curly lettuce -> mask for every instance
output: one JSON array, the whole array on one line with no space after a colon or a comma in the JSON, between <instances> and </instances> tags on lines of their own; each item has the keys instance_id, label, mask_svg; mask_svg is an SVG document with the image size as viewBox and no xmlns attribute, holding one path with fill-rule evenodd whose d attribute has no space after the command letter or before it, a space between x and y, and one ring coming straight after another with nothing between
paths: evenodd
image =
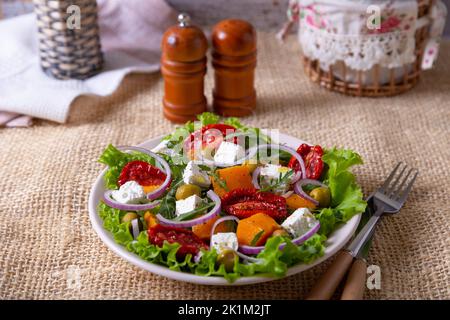
<instances>
[{"instance_id":1,"label":"curly lettuce","mask_svg":"<svg viewBox=\"0 0 450 320\"><path fill-rule=\"evenodd\" d=\"M362 164L363 162L360 155L350 150L332 148L334 149L325 151L322 159L327 166L327 169L323 175L323 182L329 186L332 200L331 207L322 209L317 216L321 224L320 234L327 235L336 229L339 225L348 221L356 214L364 211L366 207L366 203L363 199L363 194L361 189L356 183L354 174L349 171L352 166Z\"/></svg>"},{"instance_id":2,"label":"curly lettuce","mask_svg":"<svg viewBox=\"0 0 450 320\"><path fill-rule=\"evenodd\" d=\"M153 263L165 266L172 270L192 273L201 276L219 276L223 277L228 281L232 282L243 276L263 275L268 276L283 277L286 273L288 268L298 263L309 263L323 255L325 248L323 244L326 238L319 235L315 235L306 241L303 245L299 246L294 245L290 240L280 237L273 237L268 240L263 251L258 254L259 262L246 264L236 260L233 271L228 273L223 265L217 265L217 252L214 250L207 251L203 249L200 261L194 262L192 255L188 254L182 259L177 258L176 254L180 246L179 244L165 242L162 247L155 246L149 242L147 232L143 230L135 241L131 235L129 222L121 222L122 218L127 212L109 207L105 203L100 203L98 209L100 217L103 219L105 229L111 232L116 242L124 246L131 252L135 253L144 260ZM279 246L284 242L287 242L283 250L279 250Z\"/></svg>"}]
</instances>

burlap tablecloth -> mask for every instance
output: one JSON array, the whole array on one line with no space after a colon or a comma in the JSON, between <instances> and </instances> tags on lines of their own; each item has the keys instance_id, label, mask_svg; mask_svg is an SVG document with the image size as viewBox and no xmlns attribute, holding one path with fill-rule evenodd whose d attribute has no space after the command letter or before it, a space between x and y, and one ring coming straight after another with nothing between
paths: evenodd
<instances>
[{"instance_id":1,"label":"burlap tablecloth","mask_svg":"<svg viewBox=\"0 0 450 320\"><path fill-rule=\"evenodd\" d=\"M126 79L118 92L108 98L82 97L77 100L68 125L60 125L43 121L28 129L1 129L0 137L0 299L24 298L43 299L117 298L132 299L289 299L301 299L324 270L326 263L294 276L264 284L242 287L207 287L172 281L139 269L126 262L107 249L92 229L88 216L87 203L91 186L102 167L96 160L103 149L109 142L121 145L136 144L152 137L166 133L174 128L161 114L162 81L159 75L133 75ZM365 165L357 169L358 179L366 194L378 186L397 161L404 160L420 169L421 174L406 205L399 215L384 218L377 230L368 262L381 267L381 290L366 291L366 298L450 298L450 87L450 43L445 43L437 68L425 74L421 82L413 91L397 97L381 99L352 98L329 92L310 82L304 74L300 62L298 45L293 37L284 45L277 42L273 35L259 34L259 50L257 74L258 109L257 114L244 120L248 123L266 128L277 128L284 132L324 146L344 146L359 151L365 160ZM209 98L213 83L211 68L205 83Z\"/></svg>"}]
</instances>

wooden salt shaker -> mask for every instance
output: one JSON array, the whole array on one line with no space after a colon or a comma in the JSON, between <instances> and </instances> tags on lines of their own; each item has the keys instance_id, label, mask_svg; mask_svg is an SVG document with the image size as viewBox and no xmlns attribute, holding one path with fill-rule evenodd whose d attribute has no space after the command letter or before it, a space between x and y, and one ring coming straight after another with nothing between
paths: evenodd
<instances>
[{"instance_id":1,"label":"wooden salt shaker","mask_svg":"<svg viewBox=\"0 0 450 320\"><path fill-rule=\"evenodd\" d=\"M197 27L191 25L189 16L181 13L178 17L179 24L168 29L165 33L162 40L162 48L161 69L164 80L164 87L163 110L164 116L171 121L177 123L183 123L189 120L196 120L196 115L206 111L207 103L204 93L204 78L206 71L206 53L208 45L207 40L202 30Z\"/></svg>"},{"instance_id":2,"label":"wooden salt shaker","mask_svg":"<svg viewBox=\"0 0 450 320\"><path fill-rule=\"evenodd\" d=\"M251 114L256 107L256 92L254 88L254 72L256 65L256 34L255 30L251 24L245 21L233 19L219 22L213 29L212 38L213 51L212 56L212 63L215 70L215 87L213 91L213 107L216 113L226 116L245 116Z\"/></svg>"}]
</instances>

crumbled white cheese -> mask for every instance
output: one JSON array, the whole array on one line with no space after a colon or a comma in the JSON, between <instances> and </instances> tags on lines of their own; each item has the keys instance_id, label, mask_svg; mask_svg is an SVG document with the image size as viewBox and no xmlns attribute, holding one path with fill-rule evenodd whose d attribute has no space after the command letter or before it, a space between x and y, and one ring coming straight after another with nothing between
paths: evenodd
<instances>
[{"instance_id":1,"label":"crumbled white cheese","mask_svg":"<svg viewBox=\"0 0 450 320\"><path fill-rule=\"evenodd\" d=\"M313 227L317 222L313 214L306 208L300 208L295 211L283 222L281 226L287 231L295 238L300 237Z\"/></svg>"},{"instance_id":2,"label":"crumbled white cheese","mask_svg":"<svg viewBox=\"0 0 450 320\"><path fill-rule=\"evenodd\" d=\"M119 187L119 190L114 190L112 193L112 198L118 202L125 204L137 204L141 202L145 198L145 194L143 188L135 181L129 181Z\"/></svg>"},{"instance_id":3,"label":"crumbled white cheese","mask_svg":"<svg viewBox=\"0 0 450 320\"><path fill-rule=\"evenodd\" d=\"M245 155L245 151L243 147L239 145L229 142L223 141L220 145L216 152L214 156L214 162L220 165L232 165L236 163L236 161L244 157Z\"/></svg>"},{"instance_id":4,"label":"crumbled white cheese","mask_svg":"<svg viewBox=\"0 0 450 320\"><path fill-rule=\"evenodd\" d=\"M176 201L176 212L175 212L177 216L190 212L194 210L200 205L204 202L203 201L202 199L196 195L193 195L185 199Z\"/></svg>"},{"instance_id":5,"label":"crumbled white cheese","mask_svg":"<svg viewBox=\"0 0 450 320\"><path fill-rule=\"evenodd\" d=\"M282 183L279 183L280 179L281 179L293 170L289 168L279 165L267 164L261 168L260 177L261 187L264 187L272 185L277 185L272 191L278 194L281 194L287 192L290 184L294 175L292 174L290 178L286 181Z\"/></svg>"},{"instance_id":6,"label":"crumbled white cheese","mask_svg":"<svg viewBox=\"0 0 450 320\"><path fill-rule=\"evenodd\" d=\"M211 183L210 179L207 173L202 171L197 164L196 165L193 161L189 161L183 173L183 180L185 184L193 184L197 185L201 187L208 187Z\"/></svg>"},{"instance_id":7,"label":"crumbled white cheese","mask_svg":"<svg viewBox=\"0 0 450 320\"><path fill-rule=\"evenodd\" d=\"M212 235L211 240L211 244L212 248L215 248L218 253L225 249L231 249L236 251L238 248L238 240L236 234L232 232L227 232L225 233L219 233Z\"/></svg>"}]
</instances>

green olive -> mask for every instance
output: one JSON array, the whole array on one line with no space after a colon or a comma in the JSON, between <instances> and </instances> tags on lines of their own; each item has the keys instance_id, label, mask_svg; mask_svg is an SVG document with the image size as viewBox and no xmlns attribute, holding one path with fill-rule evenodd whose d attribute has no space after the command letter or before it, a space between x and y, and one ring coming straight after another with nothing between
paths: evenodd
<instances>
[{"instance_id":1,"label":"green olive","mask_svg":"<svg viewBox=\"0 0 450 320\"><path fill-rule=\"evenodd\" d=\"M286 230L282 229L277 229L279 230L275 230L272 234L273 237L278 236L286 237L290 237L289 233Z\"/></svg>"},{"instance_id":2,"label":"green olive","mask_svg":"<svg viewBox=\"0 0 450 320\"><path fill-rule=\"evenodd\" d=\"M199 186L191 184L184 184L177 188L176 195L175 194L176 200L182 200L187 198L193 195L201 196L201 189Z\"/></svg>"},{"instance_id":3,"label":"green olive","mask_svg":"<svg viewBox=\"0 0 450 320\"><path fill-rule=\"evenodd\" d=\"M225 270L228 272L233 272L235 262L238 258L238 256L235 251L227 249L225 250L224 250L219 254L217 258L217 262L218 264L222 264L225 266Z\"/></svg>"},{"instance_id":4,"label":"green olive","mask_svg":"<svg viewBox=\"0 0 450 320\"><path fill-rule=\"evenodd\" d=\"M325 187L319 187L312 190L309 195L314 199L319 202L319 206L322 207L329 207L330 205L331 199L331 195L329 189Z\"/></svg>"},{"instance_id":5,"label":"green olive","mask_svg":"<svg viewBox=\"0 0 450 320\"><path fill-rule=\"evenodd\" d=\"M133 212L127 212L122 218L122 223L131 222L133 220L138 218L139 217L138 214L137 214Z\"/></svg>"}]
</instances>

